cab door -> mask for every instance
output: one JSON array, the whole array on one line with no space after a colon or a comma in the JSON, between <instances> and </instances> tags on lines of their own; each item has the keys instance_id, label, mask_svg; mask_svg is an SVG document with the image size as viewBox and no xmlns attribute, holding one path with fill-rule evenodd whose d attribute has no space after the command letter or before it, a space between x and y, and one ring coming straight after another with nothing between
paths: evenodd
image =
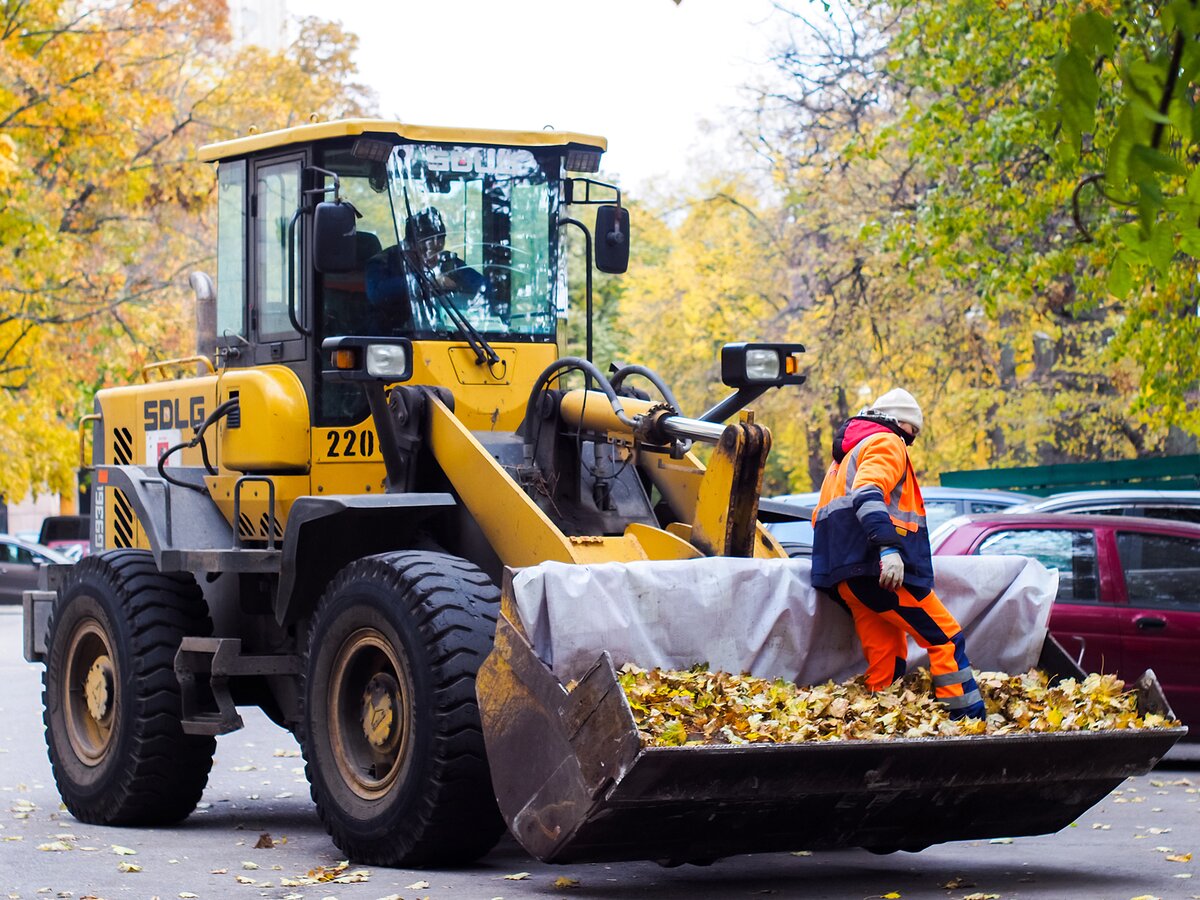
<instances>
[{"instance_id":1,"label":"cab door","mask_svg":"<svg viewBox=\"0 0 1200 900\"><path fill-rule=\"evenodd\" d=\"M251 167L250 261L250 329L255 364L294 363L305 359L309 353L304 331L310 331L310 280L307 276L304 249L308 216L296 214L302 200L302 186L306 157L303 152L255 159Z\"/></svg>"},{"instance_id":2,"label":"cab door","mask_svg":"<svg viewBox=\"0 0 1200 900\"><path fill-rule=\"evenodd\" d=\"M1127 680L1138 677L1145 669L1153 669L1176 715L1187 724L1200 725L1200 594L1200 537L1130 529L1120 529L1116 536L1116 551L1120 559L1120 622L1122 633L1123 675Z\"/></svg>"}]
</instances>

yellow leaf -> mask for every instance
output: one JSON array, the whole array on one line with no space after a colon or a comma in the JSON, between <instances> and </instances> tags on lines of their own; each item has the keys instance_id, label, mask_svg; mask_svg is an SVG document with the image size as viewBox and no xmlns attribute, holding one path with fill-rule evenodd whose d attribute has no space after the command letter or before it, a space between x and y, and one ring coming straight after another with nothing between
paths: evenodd
<instances>
[{"instance_id":1,"label":"yellow leaf","mask_svg":"<svg viewBox=\"0 0 1200 900\"><path fill-rule=\"evenodd\" d=\"M1190 852L1183 854L1169 855L1165 857L1166 861L1181 863L1186 863L1192 861L1192 853Z\"/></svg>"},{"instance_id":2,"label":"yellow leaf","mask_svg":"<svg viewBox=\"0 0 1200 900\"><path fill-rule=\"evenodd\" d=\"M71 850L75 848L68 842L58 840L48 843L38 845L36 849L40 851L55 852L61 852Z\"/></svg>"},{"instance_id":3,"label":"yellow leaf","mask_svg":"<svg viewBox=\"0 0 1200 900\"><path fill-rule=\"evenodd\" d=\"M430 883L426 881L422 880L406 886L406 889L413 890L424 890L430 888Z\"/></svg>"},{"instance_id":4,"label":"yellow leaf","mask_svg":"<svg viewBox=\"0 0 1200 900\"><path fill-rule=\"evenodd\" d=\"M136 855L136 851L130 848L118 845L111 845L111 850L114 854L121 855Z\"/></svg>"},{"instance_id":5,"label":"yellow leaf","mask_svg":"<svg viewBox=\"0 0 1200 900\"><path fill-rule=\"evenodd\" d=\"M900 892L893 891L880 896L885 900L900 900L901 896Z\"/></svg>"},{"instance_id":6,"label":"yellow leaf","mask_svg":"<svg viewBox=\"0 0 1200 900\"><path fill-rule=\"evenodd\" d=\"M554 881L553 886L556 889L568 889L579 888L580 882L576 879L564 876L560 876Z\"/></svg>"},{"instance_id":7,"label":"yellow leaf","mask_svg":"<svg viewBox=\"0 0 1200 900\"><path fill-rule=\"evenodd\" d=\"M127 862L120 862L118 865L118 871L125 873L134 873L143 871L142 866Z\"/></svg>"}]
</instances>

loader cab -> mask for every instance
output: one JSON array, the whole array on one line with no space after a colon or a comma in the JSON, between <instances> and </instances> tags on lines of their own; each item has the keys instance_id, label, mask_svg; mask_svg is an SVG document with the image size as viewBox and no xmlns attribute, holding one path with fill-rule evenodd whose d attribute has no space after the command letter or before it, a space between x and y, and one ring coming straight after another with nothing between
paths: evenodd
<instances>
[{"instance_id":1,"label":"loader cab","mask_svg":"<svg viewBox=\"0 0 1200 900\"><path fill-rule=\"evenodd\" d=\"M566 308L567 287L562 224L570 187L568 171L596 171L604 144L603 139L551 132L491 132L414 127L365 119L300 127L204 148L202 158L218 161L218 261L215 345L229 367L280 363L293 369L307 388L315 426L351 425L368 416L364 398L357 388L323 379L319 348L326 339L348 335L405 337L417 342L414 382L460 386L468 404L479 403L481 415L512 421L539 370L557 357L558 323ZM354 238L347 243L345 228L319 233L318 202L351 207ZM513 399L495 400L500 387L510 387Z\"/></svg>"}]
</instances>

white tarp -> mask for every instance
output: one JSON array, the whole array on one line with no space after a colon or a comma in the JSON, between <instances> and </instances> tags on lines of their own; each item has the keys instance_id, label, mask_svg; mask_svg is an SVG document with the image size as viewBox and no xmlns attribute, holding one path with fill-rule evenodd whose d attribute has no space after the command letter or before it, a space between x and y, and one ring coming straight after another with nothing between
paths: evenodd
<instances>
[{"instance_id":1,"label":"white tarp","mask_svg":"<svg viewBox=\"0 0 1200 900\"><path fill-rule=\"evenodd\" d=\"M523 624L538 654L563 682L581 676L606 649L618 667L629 661L642 667L685 668L704 662L711 669L787 678L802 685L845 680L865 670L865 662L848 613L811 587L809 560L710 559L579 565L550 562L517 571L513 580L514 596ZM936 592L966 632L968 653L975 669L1024 672L1036 663L1046 633L1051 604L1057 589L1058 573L1027 557L935 557ZM928 656L909 639L909 665L928 665Z\"/></svg>"}]
</instances>

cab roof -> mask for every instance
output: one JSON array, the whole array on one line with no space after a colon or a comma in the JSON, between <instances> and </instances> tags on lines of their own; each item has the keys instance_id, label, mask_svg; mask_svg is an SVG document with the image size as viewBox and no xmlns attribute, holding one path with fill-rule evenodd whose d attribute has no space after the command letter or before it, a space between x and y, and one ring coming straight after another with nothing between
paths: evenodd
<instances>
[{"instance_id":1,"label":"cab roof","mask_svg":"<svg viewBox=\"0 0 1200 900\"><path fill-rule=\"evenodd\" d=\"M201 161L210 162L242 156L257 151L279 148L332 138L372 134L393 135L407 140L421 142L533 147L566 147L572 145L601 154L608 148L604 137L568 132L479 129L418 125L392 120L354 118L307 124L201 146L197 155Z\"/></svg>"}]
</instances>

